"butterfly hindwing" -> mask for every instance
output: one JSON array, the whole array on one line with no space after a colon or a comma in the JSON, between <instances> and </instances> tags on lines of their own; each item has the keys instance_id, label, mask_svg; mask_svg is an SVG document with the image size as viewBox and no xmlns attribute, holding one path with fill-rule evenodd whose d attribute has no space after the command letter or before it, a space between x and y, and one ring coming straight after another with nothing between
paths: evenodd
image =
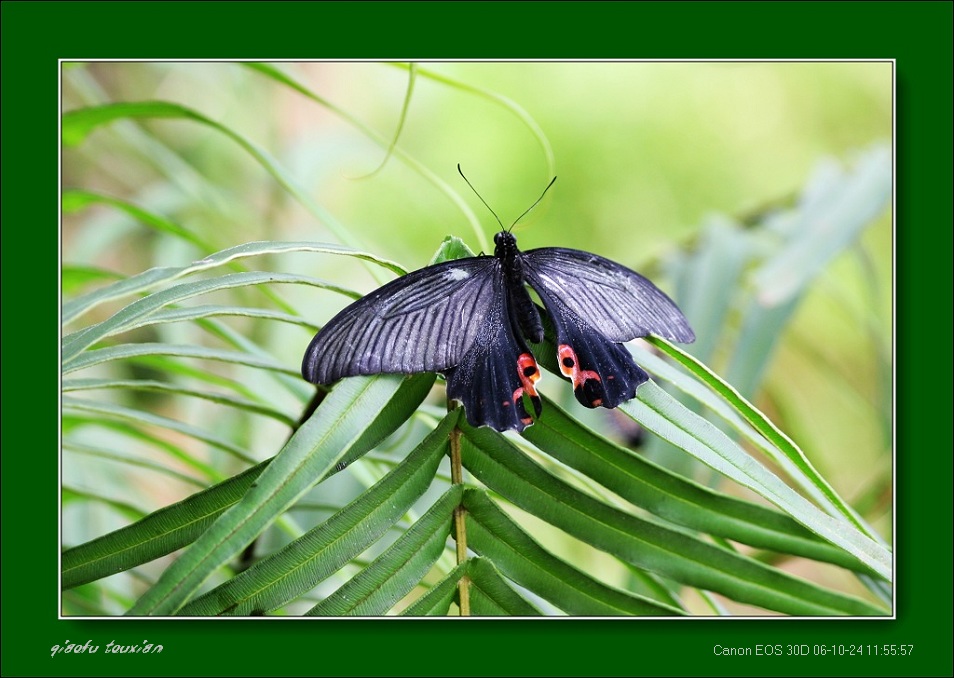
<instances>
[{"instance_id":1,"label":"butterfly hindwing","mask_svg":"<svg viewBox=\"0 0 954 678\"><path fill-rule=\"evenodd\" d=\"M328 384L343 377L365 374L441 371L458 364L474 343L486 317L494 305L495 281L501 278L499 261L492 257L473 257L438 264L414 271L387 284L355 302L333 317L313 339L304 355L302 373L305 379L315 384Z\"/></svg>"},{"instance_id":2,"label":"butterfly hindwing","mask_svg":"<svg viewBox=\"0 0 954 678\"><path fill-rule=\"evenodd\" d=\"M502 276L495 279L494 302L484 319L474 343L457 366L446 371L448 398L462 401L469 422L474 426L488 425L499 431L510 430L521 431L533 421L524 404L524 397L528 397L537 416L541 411L541 401L534 385L541 375L537 364L523 339L518 335L510 307L512 302Z\"/></svg>"},{"instance_id":3,"label":"butterfly hindwing","mask_svg":"<svg viewBox=\"0 0 954 678\"><path fill-rule=\"evenodd\" d=\"M529 283L538 293L556 329L558 361L562 374L573 383L575 396L583 406L613 408L634 397L637 387L648 379L646 372L636 364L631 355L620 343L651 334L679 341L693 341L694 335L682 313L668 297L647 279L626 267L594 254L565 248L540 248L521 254L522 265Z\"/></svg>"},{"instance_id":4,"label":"butterfly hindwing","mask_svg":"<svg viewBox=\"0 0 954 678\"><path fill-rule=\"evenodd\" d=\"M612 409L635 396L637 387L649 378L646 372L636 364L628 350L619 343L609 340L597 329L571 309L563 299L550 294L545 290L538 290L556 332L557 358L560 371L573 385L575 398L587 408L604 407Z\"/></svg>"},{"instance_id":5,"label":"butterfly hindwing","mask_svg":"<svg viewBox=\"0 0 954 678\"><path fill-rule=\"evenodd\" d=\"M615 262L591 253L565 248L540 248L525 252L520 255L529 283L539 292L542 288L551 296L561 299L567 308L612 342L623 342L650 334L680 342L692 342L695 337L686 319L673 301L646 278Z\"/></svg>"}]
</instances>

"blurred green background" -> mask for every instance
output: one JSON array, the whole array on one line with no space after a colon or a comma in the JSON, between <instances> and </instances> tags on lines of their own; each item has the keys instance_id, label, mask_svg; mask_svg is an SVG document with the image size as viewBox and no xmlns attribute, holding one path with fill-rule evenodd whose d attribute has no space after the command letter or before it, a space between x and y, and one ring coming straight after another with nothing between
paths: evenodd
<instances>
[{"instance_id":1,"label":"blurred green background","mask_svg":"<svg viewBox=\"0 0 954 678\"><path fill-rule=\"evenodd\" d=\"M102 205L64 214L62 259L65 267L89 266L131 275L155 266L183 265L218 250L252 240L309 240L349 244L414 269L426 264L445 235L458 235L476 251L486 251L498 224L457 175L457 163L507 226L533 202L555 172L559 179L541 204L515 229L522 249L559 245L593 251L641 271L691 308L692 270L721 233L732 231L756 254L743 262L738 284L703 292L721 294L726 308L716 332L686 309L708 353L700 357L720 374L732 373L750 302L758 298L755 274L783 238L770 224L772 216L797 208L807 182L824 183L832 162L849 173L893 142L891 62L419 63L406 109L410 71L406 64L354 63L283 63L275 66L333 107L377 133L383 146L330 107L246 65L227 63L72 63L63 69L63 111L101 103L158 100L180 103L261 146L330 219L321 219L287 191L233 138L195 121L150 119L120 122L97 130L81 145L63 149L63 189L79 188L127 200L199 235L200 245L145 229L127 214ZM892 223L890 209L881 209L800 292L747 395L798 443L829 482L891 541ZM353 259L293 254L269 262L270 270L305 272L367 293L381 282ZM318 325L346 304L342 297L312 289L282 289L282 295ZM296 367L311 334L302 328L281 326L261 340L277 356ZM97 280L64 275L64 295L86 292ZM193 490L183 489L155 497L154 509ZM387 147L399 127L398 152L387 159ZM275 434L267 430L255 436L264 443ZM278 448L263 444L262 459ZM557 397L558 383L542 390Z\"/></svg>"}]
</instances>

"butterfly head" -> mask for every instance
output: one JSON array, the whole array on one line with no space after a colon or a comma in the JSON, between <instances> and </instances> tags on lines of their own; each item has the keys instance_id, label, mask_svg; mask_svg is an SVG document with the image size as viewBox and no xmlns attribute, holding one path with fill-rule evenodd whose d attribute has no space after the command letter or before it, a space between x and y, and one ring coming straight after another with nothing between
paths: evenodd
<instances>
[{"instance_id":1,"label":"butterfly head","mask_svg":"<svg viewBox=\"0 0 954 678\"><path fill-rule=\"evenodd\" d=\"M494 255L499 259L511 260L516 254L517 250L516 238L510 231L504 230L495 234L494 238L495 248Z\"/></svg>"}]
</instances>

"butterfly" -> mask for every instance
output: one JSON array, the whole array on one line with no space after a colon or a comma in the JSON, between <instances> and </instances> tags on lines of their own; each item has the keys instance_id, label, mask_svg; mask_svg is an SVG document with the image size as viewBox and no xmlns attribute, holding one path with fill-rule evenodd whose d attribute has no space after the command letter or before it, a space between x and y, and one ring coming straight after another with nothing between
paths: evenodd
<instances>
[{"instance_id":1,"label":"butterfly","mask_svg":"<svg viewBox=\"0 0 954 678\"><path fill-rule=\"evenodd\" d=\"M328 385L343 377L384 373L443 372L448 398L462 402L469 424L519 432L534 422L524 403L529 400L537 417L543 411L536 385L542 374L527 341L538 345L545 337L540 310L526 287L534 289L554 330L559 372L572 383L576 398L583 406L613 408L635 396L637 387L650 378L621 343L651 334L679 342L690 343L696 338L688 322L674 302L645 277L609 259L579 250L551 246L520 252L514 235L505 229L495 235L495 253L442 262L412 272L382 286L339 312L314 336L303 357L302 376L309 382Z\"/></svg>"}]
</instances>

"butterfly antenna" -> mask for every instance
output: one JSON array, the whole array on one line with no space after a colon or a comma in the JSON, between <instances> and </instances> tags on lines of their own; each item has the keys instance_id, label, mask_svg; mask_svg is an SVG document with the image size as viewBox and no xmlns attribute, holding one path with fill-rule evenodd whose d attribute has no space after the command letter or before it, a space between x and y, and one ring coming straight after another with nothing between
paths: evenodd
<instances>
[{"instance_id":1,"label":"butterfly antenna","mask_svg":"<svg viewBox=\"0 0 954 678\"><path fill-rule=\"evenodd\" d=\"M556 175L553 178L544 190L539 198L522 214L514 221L509 230L512 230L514 226L542 200L546 193L556 180Z\"/></svg>"},{"instance_id":2,"label":"butterfly antenna","mask_svg":"<svg viewBox=\"0 0 954 678\"><path fill-rule=\"evenodd\" d=\"M493 210L489 205L476 190L471 183L466 177L462 171L459 162L457 167L460 174L464 180L481 201L484 204L497 220L501 227L501 230L505 230L501 221L499 217Z\"/></svg>"}]
</instances>

